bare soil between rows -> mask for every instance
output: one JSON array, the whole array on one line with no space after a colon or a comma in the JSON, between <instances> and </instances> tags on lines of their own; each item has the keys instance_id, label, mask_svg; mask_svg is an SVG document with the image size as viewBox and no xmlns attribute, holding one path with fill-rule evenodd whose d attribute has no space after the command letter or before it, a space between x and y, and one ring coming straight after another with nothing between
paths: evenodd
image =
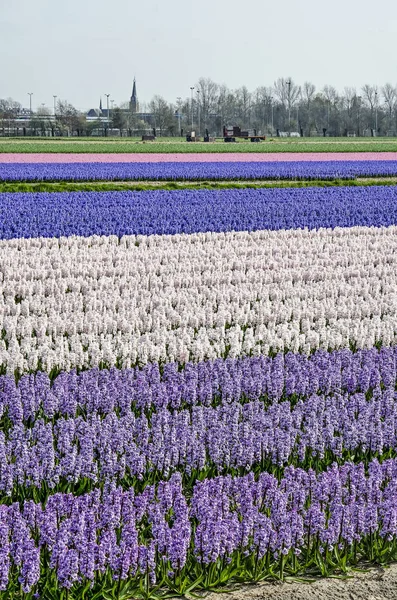
<instances>
[{"instance_id":1,"label":"bare soil between rows","mask_svg":"<svg viewBox=\"0 0 397 600\"><path fill-rule=\"evenodd\" d=\"M212 593L206 596L206 600L397 600L397 562L387 567L374 567L365 572L352 572L347 579L335 578L324 578L316 580L312 583L300 582L270 583L242 586L228 593Z\"/></svg>"}]
</instances>

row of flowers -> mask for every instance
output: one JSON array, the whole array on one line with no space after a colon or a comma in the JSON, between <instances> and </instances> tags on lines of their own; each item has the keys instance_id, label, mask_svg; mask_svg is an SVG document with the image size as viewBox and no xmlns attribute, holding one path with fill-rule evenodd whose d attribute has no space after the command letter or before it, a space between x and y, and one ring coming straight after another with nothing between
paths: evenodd
<instances>
[{"instance_id":1,"label":"row of flowers","mask_svg":"<svg viewBox=\"0 0 397 600\"><path fill-rule=\"evenodd\" d=\"M119 598L121 582L137 585L147 577L148 588L157 582L183 593L183 581L206 587L231 573L255 580L261 576L289 573L297 574L315 563L321 570L346 568L346 562L355 563L361 558L384 561L396 556L397 514L397 464L395 460L387 460L380 464L375 460L369 464L367 473L362 464L335 466L320 474L289 467L280 481L265 472L255 480L252 474L239 478L221 477L196 483L190 497L183 493L180 476L176 474L169 481L146 487L141 494L117 489L101 494L98 490L86 495L55 494L43 505L28 501L0 506L0 590L10 589L20 584L25 592L41 589L55 571L57 588L81 590L89 583L103 586L106 581L116 586L112 597Z\"/></svg>"},{"instance_id":2,"label":"row of flowers","mask_svg":"<svg viewBox=\"0 0 397 600\"><path fill-rule=\"evenodd\" d=\"M178 410L196 406L217 406L221 404L262 400L267 405L286 400L296 402L314 394L328 396L336 394L371 394L374 390L394 391L397 378L397 347L384 347L380 349L360 350L354 353L349 350L338 350L330 353L320 350L309 356L291 353L277 354L274 358L261 356L248 358L207 361L196 364L188 363L184 366L174 363L160 365L150 363L142 368L101 370L97 368L79 373L75 371L60 373L52 379L44 371L22 376L18 382L11 376L0 376L0 418L8 418L12 424L31 424L39 417L49 421L58 416L73 417L93 413L105 415L115 412L120 415L127 415L132 409L137 416L162 409Z\"/></svg>"},{"instance_id":3,"label":"row of flowers","mask_svg":"<svg viewBox=\"0 0 397 600\"><path fill-rule=\"evenodd\" d=\"M369 348L378 343L388 346L397 340L397 305L396 284L397 238L395 226L388 228L357 228L311 231L294 230L164 236L108 237L4 240L0 242L2 258L0 274L3 292L0 298L0 315L3 325L0 342L0 364L10 373L37 370L89 368L101 365L128 367L149 362L194 362L221 357L267 354L276 350L310 353L317 348L332 349L347 347Z\"/></svg>"},{"instance_id":4,"label":"row of flowers","mask_svg":"<svg viewBox=\"0 0 397 600\"><path fill-rule=\"evenodd\" d=\"M173 471L180 470L186 482L228 472L265 471L271 472L287 465L312 466L320 471L337 459L369 460L375 456L394 456L397 448L397 412L396 391L376 389L368 400L363 393L326 396L315 394L293 404L287 401L266 406L260 400L243 404L236 402L215 407L197 406L177 412L161 409L150 416L136 416L131 408L120 415L115 412L102 416L94 412L73 418L60 417L47 421L41 417L27 426L2 419L0 435L0 492L16 499L22 488L27 488L26 492L45 496L52 491L77 488L85 491L114 482L125 486L142 481L149 482L168 477Z\"/></svg>"},{"instance_id":5,"label":"row of flowers","mask_svg":"<svg viewBox=\"0 0 397 600\"><path fill-rule=\"evenodd\" d=\"M265 189L193 190L130 192L14 193L0 194L0 239L18 238L105 235L148 235L208 232L271 230L307 228L311 229L360 226L388 226L397 224L397 191L395 186L311 188L298 189L278 188Z\"/></svg>"},{"instance_id":6,"label":"row of flowers","mask_svg":"<svg viewBox=\"0 0 397 600\"><path fill-rule=\"evenodd\" d=\"M234 146L231 152L196 152L188 154L172 152L168 153L144 152L124 153L120 152L112 153L75 152L53 153L34 152L28 153L0 153L0 163L137 163L143 163L180 162L184 163L199 162L267 162L336 161L383 161L390 160L397 161L397 152L277 152L238 152L239 146ZM42 145L41 150L46 149Z\"/></svg>"},{"instance_id":7,"label":"row of flowers","mask_svg":"<svg viewBox=\"0 0 397 600\"><path fill-rule=\"evenodd\" d=\"M368 459L377 454L395 452L397 420L395 394L396 368L396 348L353 352L346 350L331 353L317 352L310 357L292 354L211 362L187 365L181 370L177 364L164 365L163 373L155 363L139 369L62 373L52 382L46 373L24 376L17 384L12 376L0 376L0 489L12 497L20 488L63 489L84 479L87 490L98 484L121 481L158 479L178 468L191 480L204 474L211 475L233 469L271 469L291 463L305 465L315 464L321 469L334 459Z\"/></svg>"},{"instance_id":8,"label":"row of flowers","mask_svg":"<svg viewBox=\"0 0 397 600\"><path fill-rule=\"evenodd\" d=\"M273 179L280 180L353 179L357 177L397 176L397 160L383 160L352 161L340 161L260 162L202 162L122 163L38 163L0 163L0 181L58 181L62 180L81 181L105 180L109 181L126 180L148 180L152 181L163 180L252 180Z\"/></svg>"}]
</instances>

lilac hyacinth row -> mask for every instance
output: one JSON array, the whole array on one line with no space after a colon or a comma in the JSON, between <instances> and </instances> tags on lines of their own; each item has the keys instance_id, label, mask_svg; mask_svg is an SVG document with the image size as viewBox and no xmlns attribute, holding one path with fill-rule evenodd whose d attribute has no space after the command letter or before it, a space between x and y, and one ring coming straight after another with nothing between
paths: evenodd
<instances>
[{"instance_id":1,"label":"lilac hyacinth row","mask_svg":"<svg viewBox=\"0 0 397 600\"><path fill-rule=\"evenodd\" d=\"M353 179L357 177L380 176L397 176L397 161L347 161L289 162L222 162L214 163L206 162L196 163L188 162L150 163L83 163L67 164L29 163L0 164L0 181L59 181L64 180L81 181L107 180L105 181L142 180L156 181L165 180L203 180L300 179L310 180L321 179Z\"/></svg>"},{"instance_id":2,"label":"lilac hyacinth row","mask_svg":"<svg viewBox=\"0 0 397 600\"><path fill-rule=\"evenodd\" d=\"M310 229L361 226L374 226L379 227L397 224L397 189L392 186L338 188L190 190L133 192L9 193L1 194L0 201L0 239L43 237L106 235L122 236L136 234L148 235L205 232L215 232L273 230L306 228Z\"/></svg>"},{"instance_id":3,"label":"lilac hyacinth row","mask_svg":"<svg viewBox=\"0 0 397 600\"><path fill-rule=\"evenodd\" d=\"M304 398L313 394L358 393L380 388L394 390L397 377L397 347L383 347L353 352L347 349L328 352L319 349L310 356L292 353L278 354L273 358L266 356L220 359L195 363L187 363L182 370L177 363L167 363L161 369L157 363L150 363L141 368L100 370L96 368L78 373L74 371L60 373L51 384L48 374L41 372L23 376L17 384L12 376L0 375L0 419L6 412L13 425L30 422L41 416L50 420L57 416L74 417L84 413L112 414L115 410L121 415L129 414L132 408L136 413L167 408L172 410L197 405L210 406L218 402L226 403L264 399L274 402L293 396Z\"/></svg>"},{"instance_id":4,"label":"lilac hyacinth row","mask_svg":"<svg viewBox=\"0 0 397 600\"><path fill-rule=\"evenodd\" d=\"M191 497L184 496L180 477L176 474L169 482L147 487L142 494L135 495L133 490L123 491L119 488L102 496L99 491L76 497L70 494L56 494L50 497L45 506L28 501L0 507L0 590L6 590L12 573L17 572L24 592L34 589L40 578L40 563L46 567L43 571L47 576L55 571L59 587L70 589L78 582L93 581L110 569L114 579L131 579L149 572L152 585L156 582L156 576L165 572L171 580L175 571L185 569L186 577L193 576L188 570L198 564L205 568L222 559L227 563L238 559L238 564L247 557L255 557L256 562L267 559L262 568L270 570L281 557L283 566L289 560L296 562L317 552L325 558L338 562L349 557L352 547L364 558L377 558L377 549L384 554L395 546L397 531L397 460L386 460L381 464L374 459L366 472L363 464L334 466L318 476L311 470L288 468L280 482L272 475L263 472L255 482L252 473L239 478L222 477L195 483Z\"/></svg>"},{"instance_id":5,"label":"lilac hyacinth row","mask_svg":"<svg viewBox=\"0 0 397 600\"><path fill-rule=\"evenodd\" d=\"M166 478L177 469L188 476L225 473L233 469L270 469L291 464L305 466L315 459L318 470L337 459L353 457L357 460L396 451L397 447L397 396L395 391L377 389L368 401L363 393L338 395L326 397L315 394L293 405L286 401L266 408L262 402L255 401L242 405L237 402L212 408L200 406L178 412L163 409L149 417L137 417L131 412L119 418L115 412L103 418L96 414L46 422L40 417L31 428L19 424L10 427L6 434L0 431L0 492L12 496L15 485L29 488L40 488L44 484L52 490L67 483L79 484L83 479L89 489L95 485L131 481L132 477L140 480Z\"/></svg>"},{"instance_id":6,"label":"lilac hyacinth row","mask_svg":"<svg viewBox=\"0 0 397 600\"><path fill-rule=\"evenodd\" d=\"M180 477L176 476L167 483L160 483L156 489L148 486L141 495L135 496L133 489L123 492L120 488L102 498L99 489L85 495L76 497L71 494L55 494L49 497L45 507L26 500L21 511L18 502L8 506L0 506L0 530L2 534L0 545L0 590L6 590L9 582L10 569L14 565L20 569L19 581L26 593L40 580L40 562L46 559L45 552L49 553L46 574L55 569L59 586L69 589L83 578L90 581L110 568L116 578L126 579L137 575L142 576L149 571L154 573L156 551L169 559L171 568L184 567L191 535L187 501L183 496ZM141 522L145 519L150 521L152 538L140 539ZM173 527L168 524L167 516L172 509Z\"/></svg>"}]
</instances>

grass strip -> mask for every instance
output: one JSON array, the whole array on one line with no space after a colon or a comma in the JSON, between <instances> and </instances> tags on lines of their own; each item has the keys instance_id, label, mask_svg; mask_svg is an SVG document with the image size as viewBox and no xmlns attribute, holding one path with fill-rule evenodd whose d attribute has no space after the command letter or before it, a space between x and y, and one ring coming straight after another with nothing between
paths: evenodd
<instances>
[{"instance_id":1,"label":"grass strip","mask_svg":"<svg viewBox=\"0 0 397 600\"><path fill-rule=\"evenodd\" d=\"M76 192L123 191L127 190L134 191L167 190L204 189L269 188L288 188L329 187L372 186L397 185L397 178L359 178L352 180L344 180L340 179L330 180L288 181L208 181L176 182L172 181L150 182L117 182L111 181L103 182L0 182L0 193L43 192Z\"/></svg>"},{"instance_id":2,"label":"grass strip","mask_svg":"<svg viewBox=\"0 0 397 600\"><path fill-rule=\"evenodd\" d=\"M0 143L0 153L97 153L144 153L220 153L259 152L263 153L284 152L376 152L397 151L397 138L356 139L338 138L268 138L264 143L251 143L244 140L239 140L231 144L224 143L222 139L212 143L188 143L182 138L159 138L154 142L143 142L137 138L115 138L111 139L79 138L31 138L1 138Z\"/></svg>"}]
</instances>

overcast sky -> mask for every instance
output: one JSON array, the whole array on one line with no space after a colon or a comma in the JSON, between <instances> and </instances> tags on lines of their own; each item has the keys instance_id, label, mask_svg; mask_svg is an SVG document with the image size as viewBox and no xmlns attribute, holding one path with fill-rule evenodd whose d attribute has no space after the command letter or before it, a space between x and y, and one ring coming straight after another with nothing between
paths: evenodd
<instances>
[{"instance_id":1,"label":"overcast sky","mask_svg":"<svg viewBox=\"0 0 397 600\"><path fill-rule=\"evenodd\" d=\"M185 98L190 95L190 88L202 75L233 88L246 85L251 91L261 85L272 85L277 77L291 77L300 85L306 80L313 82L319 90L327 82L341 91L347 85L359 87L366 83L383 85L386 81L397 84L397 1L391 0L228 0L0 0L0 98L12 97L28 107L28 92L33 92L33 109L42 103L52 107L54 94L81 109L98 106L101 94L106 107L104 93L110 93L116 104L129 99L135 74L139 101L148 101L156 92L174 103L178 96Z\"/></svg>"}]
</instances>

